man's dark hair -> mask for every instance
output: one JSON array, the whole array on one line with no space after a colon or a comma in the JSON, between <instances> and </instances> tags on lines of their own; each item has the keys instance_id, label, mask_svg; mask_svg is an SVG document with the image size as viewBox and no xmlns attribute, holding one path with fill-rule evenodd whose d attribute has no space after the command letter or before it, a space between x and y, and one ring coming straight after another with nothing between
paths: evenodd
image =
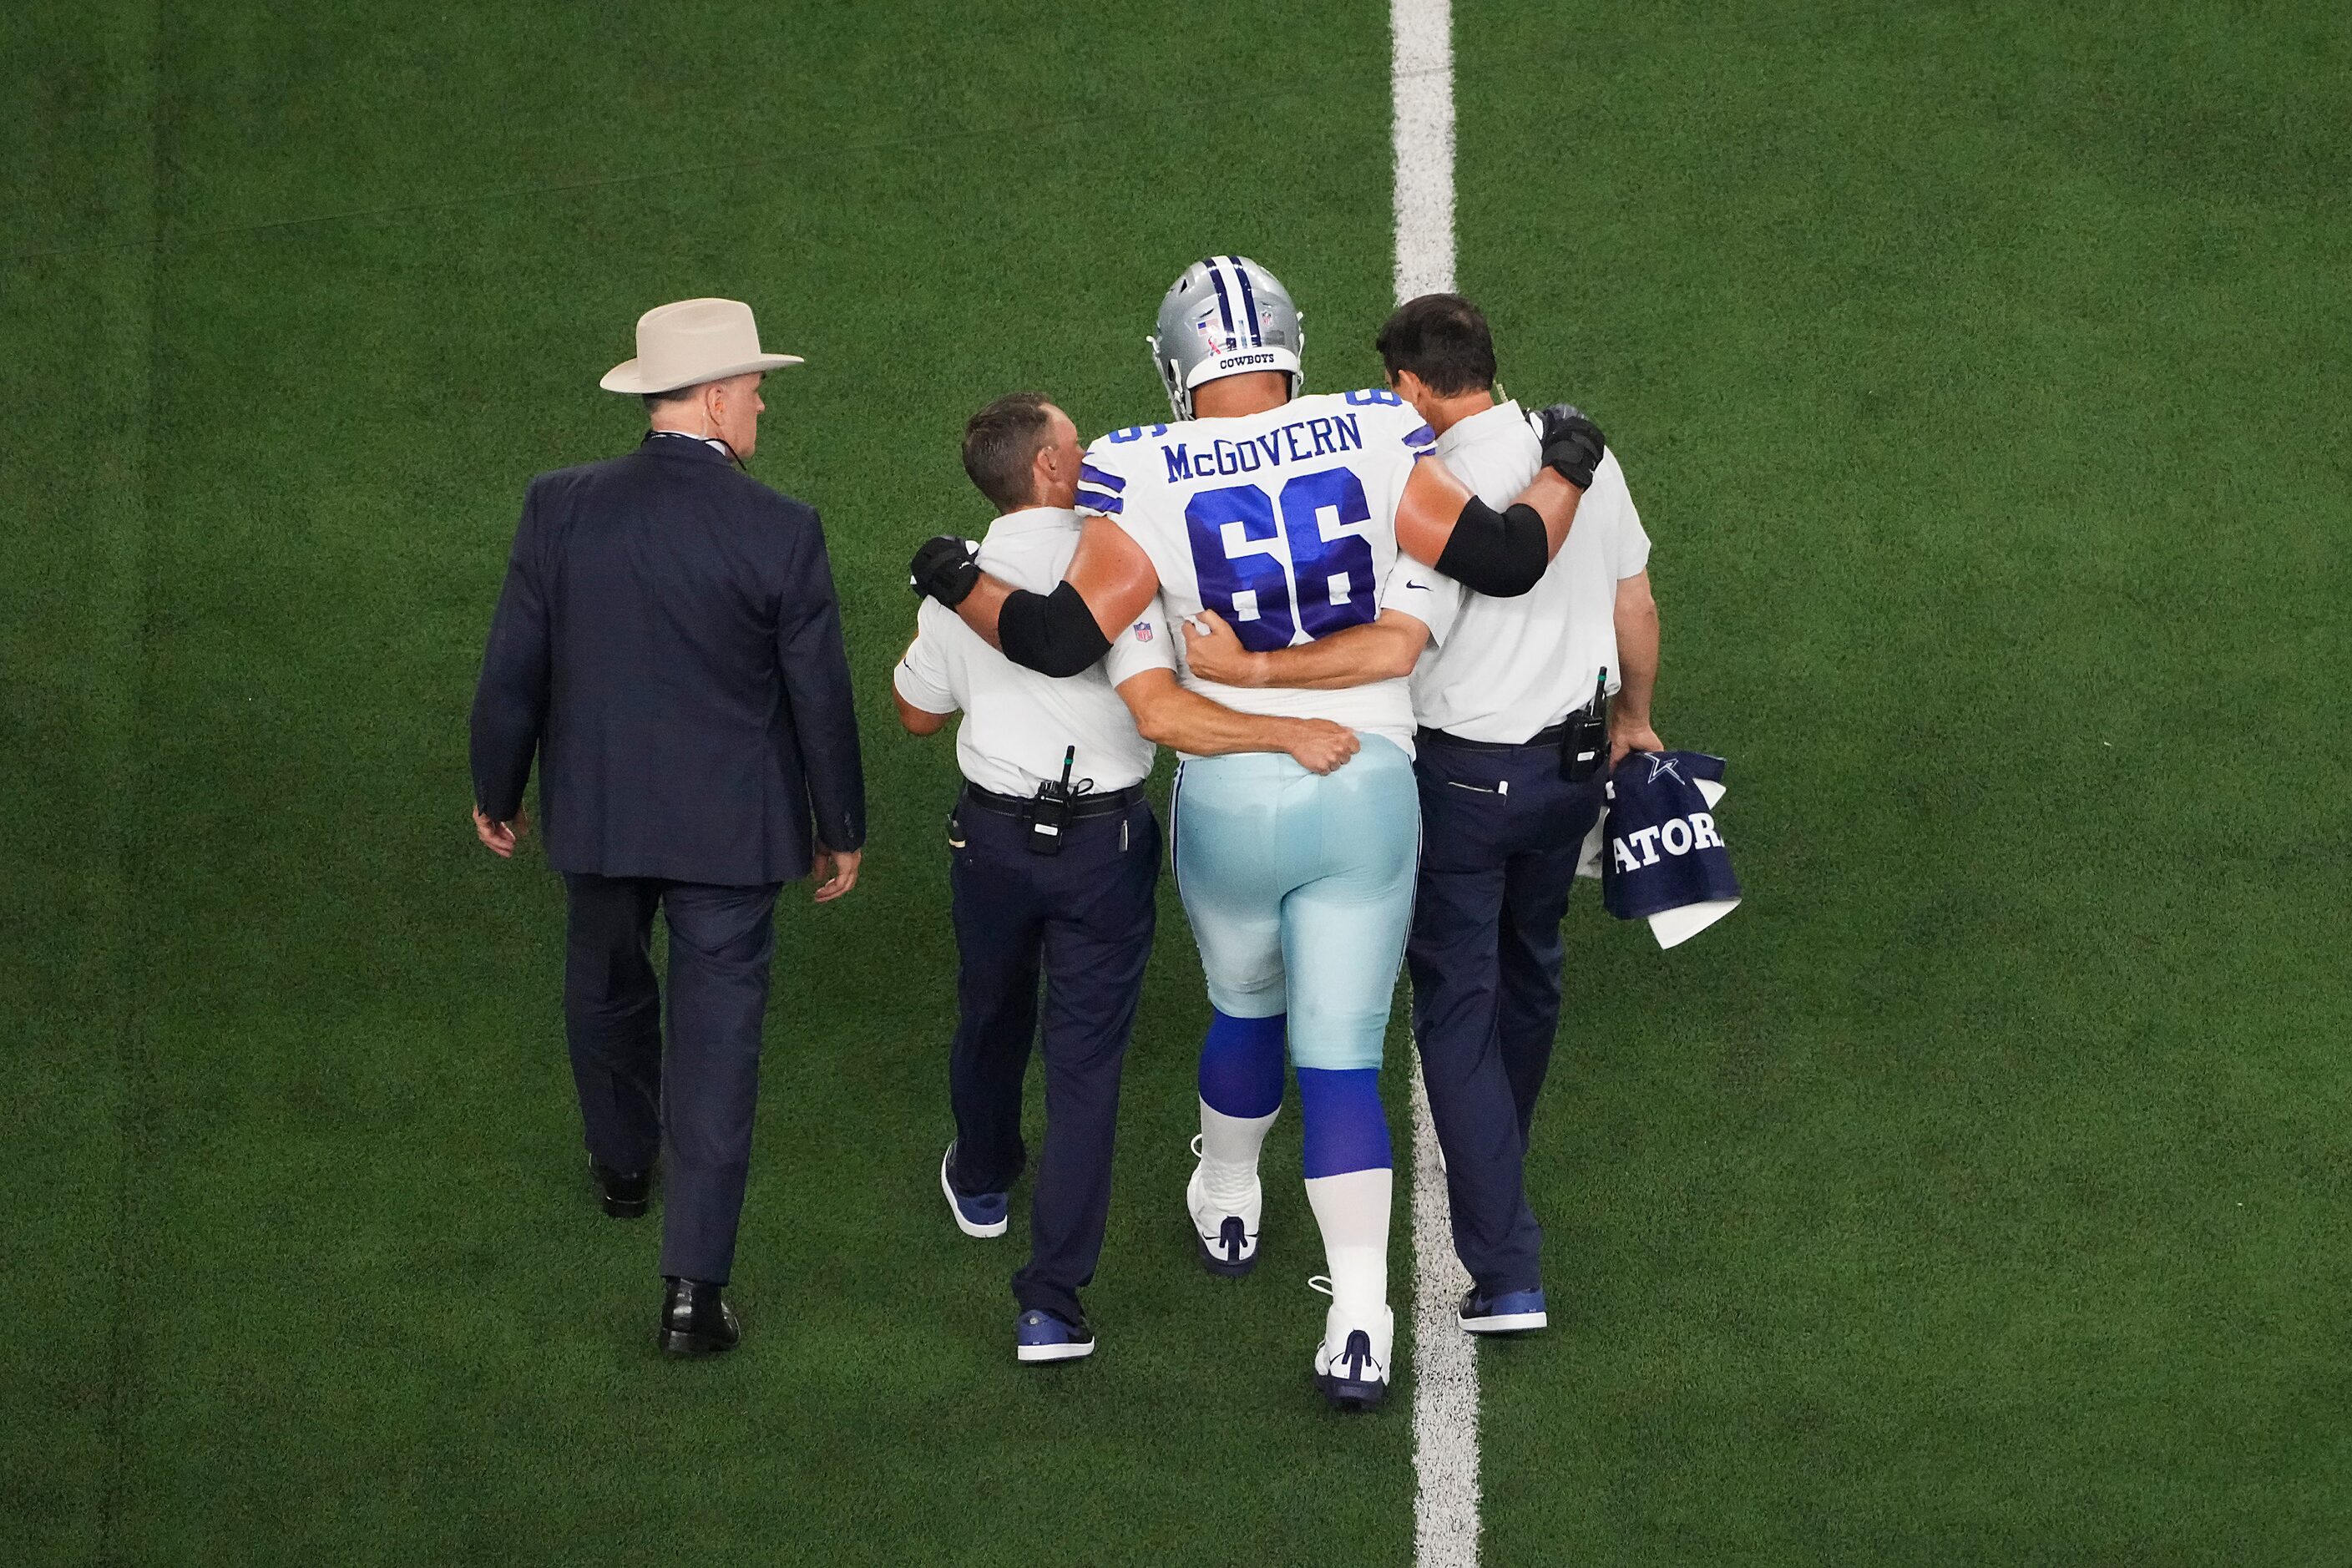
<instances>
[{"instance_id":1,"label":"man's dark hair","mask_svg":"<svg viewBox=\"0 0 2352 1568\"><path fill-rule=\"evenodd\" d=\"M967 424L961 452L963 465L975 486L1003 513L1029 505L1034 500L1032 478L1035 455L1045 443L1050 421L1045 412L1049 401L1042 395L1024 392L1001 396L978 411Z\"/></svg>"},{"instance_id":2,"label":"man's dark hair","mask_svg":"<svg viewBox=\"0 0 2352 1568\"><path fill-rule=\"evenodd\" d=\"M649 415L667 405L691 400L698 392L702 384L691 384L686 386L665 391L641 395L644 406Z\"/></svg>"},{"instance_id":3,"label":"man's dark hair","mask_svg":"<svg viewBox=\"0 0 2352 1568\"><path fill-rule=\"evenodd\" d=\"M1418 297L1399 307L1381 327L1375 344L1391 381L1403 371L1414 374L1437 395L1449 397L1492 388L1496 376L1496 359L1487 321L1476 306L1458 294L1434 293Z\"/></svg>"}]
</instances>

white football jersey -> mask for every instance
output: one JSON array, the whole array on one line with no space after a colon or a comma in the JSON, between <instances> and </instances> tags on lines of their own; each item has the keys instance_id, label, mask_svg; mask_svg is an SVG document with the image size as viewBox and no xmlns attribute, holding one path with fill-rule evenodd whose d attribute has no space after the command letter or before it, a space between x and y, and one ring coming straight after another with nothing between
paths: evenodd
<instances>
[{"instance_id":1,"label":"white football jersey","mask_svg":"<svg viewBox=\"0 0 2352 1568\"><path fill-rule=\"evenodd\" d=\"M1155 568L1171 626L1205 607L1218 611L1252 651L1267 651L1316 639L1377 618L1383 586L1399 556L1393 521L1412 466L1433 449L1434 437L1419 415L1385 389L1308 395L1255 415L1132 427L1104 436L1087 448L1077 501L1080 511L1109 517L1147 552ZM1409 683L1402 678L1339 690L1233 688L1200 679L1181 659L1179 677L1188 688L1237 710L1285 717L1323 719L1386 736L1410 752L1413 729Z\"/></svg>"}]
</instances>

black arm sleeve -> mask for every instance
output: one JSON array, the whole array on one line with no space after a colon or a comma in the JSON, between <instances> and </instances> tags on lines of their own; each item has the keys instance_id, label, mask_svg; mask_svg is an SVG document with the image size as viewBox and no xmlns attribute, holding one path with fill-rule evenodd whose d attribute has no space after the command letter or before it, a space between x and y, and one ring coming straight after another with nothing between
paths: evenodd
<instances>
[{"instance_id":1,"label":"black arm sleeve","mask_svg":"<svg viewBox=\"0 0 2352 1568\"><path fill-rule=\"evenodd\" d=\"M1002 651L1016 664L1050 677L1073 677L1093 667L1111 647L1080 594L1066 581L1047 595L1024 590L1012 592L1001 608L998 630Z\"/></svg>"},{"instance_id":2,"label":"black arm sleeve","mask_svg":"<svg viewBox=\"0 0 2352 1568\"><path fill-rule=\"evenodd\" d=\"M1467 500L1434 566L1473 591L1488 596L1509 597L1527 594L1542 577L1549 563L1549 539L1541 515L1525 503L1515 503L1499 514L1475 496Z\"/></svg>"}]
</instances>

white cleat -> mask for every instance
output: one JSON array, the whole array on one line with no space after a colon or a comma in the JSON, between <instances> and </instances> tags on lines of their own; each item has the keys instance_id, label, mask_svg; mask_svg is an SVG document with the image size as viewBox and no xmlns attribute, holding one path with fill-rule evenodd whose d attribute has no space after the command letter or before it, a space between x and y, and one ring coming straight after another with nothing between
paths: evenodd
<instances>
[{"instance_id":1,"label":"white cleat","mask_svg":"<svg viewBox=\"0 0 2352 1568\"><path fill-rule=\"evenodd\" d=\"M1255 1266L1263 1201L1263 1185L1253 1176L1246 1199L1232 1208L1212 1200L1205 1192L1204 1162L1197 1165L1188 1184L1187 1205L1199 1258L1204 1268L1221 1277L1238 1278L1247 1275ZM1202 1140L1196 1135L1192 1143L1196 1157L1201 1153Z\"/></svg>"},{"instance_id":2,"label":"white cleat","mask_svg":"<svg viewBox=\"0 0 2352 1568\"><path fill-rule=\"evenodd\" d=\"M1376 1321L1352 1321L1344 1316L1335 1303L1327 1312L1325 1333L1313 1360L1317 1384L1333 1408L1354 1411L1370 1410L1381 1404L1389 1386L1393 1344L1393 1313L1383 1305ZM1318 1277L1309 1284L1328 1290L1328 1282Z\"/></svg>"}]
</instances>

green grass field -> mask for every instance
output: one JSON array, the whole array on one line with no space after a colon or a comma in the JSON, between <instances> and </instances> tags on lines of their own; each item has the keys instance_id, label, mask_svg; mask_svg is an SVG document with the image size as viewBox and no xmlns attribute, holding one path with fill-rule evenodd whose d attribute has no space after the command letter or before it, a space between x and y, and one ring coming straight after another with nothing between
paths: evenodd
<instances>
[{"instance_id":1,"label":"green grass field","mask_svg":"<svg viewBox=\"0 0 2352 1568\"><path fill-rule=\"evenodd\" d=\"M1307 1389L1319 1258L1297 1184L1270 1182L1268 1267L1237 1290L1201 1278L1176 1226L1203 994L1171 889L1129 1074L1094 1362L1030 1376L1008 1357L1010 1247L966 1243L936 1211L951 964L939 831L954 760L889 725L887 675L912 623L901 564L916 539L987 521L953 450L970 409L1016 385L1050 392L1093 434L1161 406L1139 342L1167 279L1209 249L1257 256L1307 306L1312 385L1370 382L1391 258L1385 8L1315 0L1048 9L992 5L317 7L270 0L22 0L0 12L9 175L0 192L0 781L8 1185L0 1240L0 1563L1394 1563L1412 1552L1410 1408L1339 1420ZM1533 1158L1555 1331L1481 1351L1486 1563L2318 1563L2352 1560L2352 1083L2346 908L2352 271L2352 19L2319 4L1457 6L1461 284L1492 312L1511 391L1591 406L1612 434L1657 545L1665 737L1732 758L1724 820L1750 896L1730 922L1667 955L1582 898L1570 918L1572 1002ZM632 443L636 408L594 388L648 304L696 293L742 297L806 367L776 379L756 471L825 513L866 721L873 835L861 889L822 912L787 892L732 1358L675 1367L652 1351L654 1235L593 1213L560 1037L558 889L541 863L495 864L467 826L464 710L525 479ZM1285 1119L1268 1168L1296 1170L1297 1121Z\"/></svg>"}]
</instances>

